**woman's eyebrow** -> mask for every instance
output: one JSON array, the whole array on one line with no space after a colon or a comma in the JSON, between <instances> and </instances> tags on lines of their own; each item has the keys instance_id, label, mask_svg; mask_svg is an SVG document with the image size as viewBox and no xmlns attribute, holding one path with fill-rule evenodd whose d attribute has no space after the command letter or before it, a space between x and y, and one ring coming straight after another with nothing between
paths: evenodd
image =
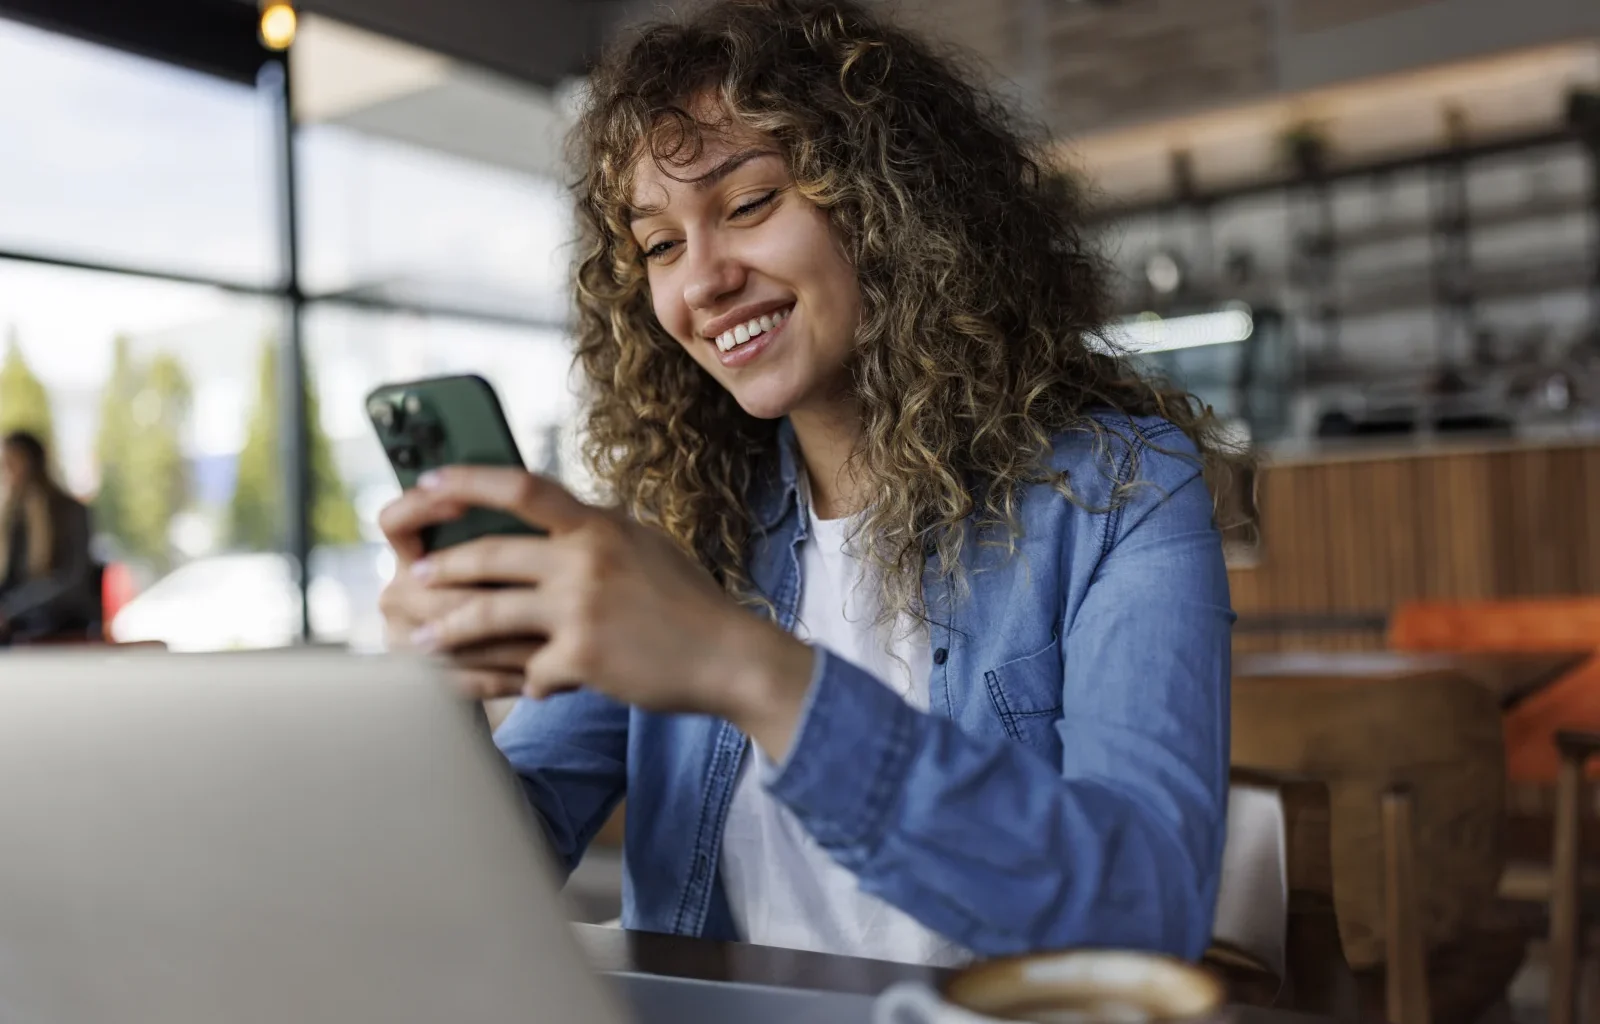
<instances>
[{"instance_id":1,"label":"woman's eyebrow","mask_svg":"<svg viewBox=\"0 0 1600 1024\"><path fill-rule=\"evenodd\" d=\"M778 155L774 150L756 147L751 147L728 156L702 175L688 181L698 190L709 189L747 162L761 157Z\"/></svg>"},{"instance_id":2,"label":"woman's eyebrow","mask_svg":"<svg viewBox=\"0 0 1600 1024\"><path fill-rule=\"evenodd\" d=\"M640 220L663 213L665 208L660 206L646 207L630 206L625 209L625 221L631 226Z\"/></svg>"},{"instance_id":3,"label":"woman's eyebrow","mask_svg":"<svg viewBox=\"0 0 1600 1024\"><path fill-rule=\"evenodd\" d=\"M710 189L740 167L751 161L762 157L779 155L774 150L757 147L751 147L728 156L704 173L694 178L684 180L698 191ZM664 211L664 207L630 206L626 211L626 219L629 224Z\"/></svg>"}]
</instances>

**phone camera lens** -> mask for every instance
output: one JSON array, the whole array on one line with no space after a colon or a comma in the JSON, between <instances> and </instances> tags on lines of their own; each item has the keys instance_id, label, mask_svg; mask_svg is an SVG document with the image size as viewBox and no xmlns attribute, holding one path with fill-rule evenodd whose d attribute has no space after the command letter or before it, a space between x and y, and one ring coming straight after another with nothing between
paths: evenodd
<instances>
[{"instance_id":1,"label":"phone camera lens","mask_svg":"<svg viewBox=\"0 0 1600 1024\"><path fill-rule=\"evenodd\" d=\"M428 449L436 449L441 446L444 440L444 433L442 428L438 423L424 421L415 424L412 434L413 439L421 446Z\"/></svg>"},{"instance_id":2,"label":"phone camera lens","mask_svg":"<svg viewBox=\"0 0 1600 1024\"><path fill-rule=\"evenodd\" d=\"M370 404L369 413L377 424L385 430L392 429L394 422L394 407L386 401L378 400Z\"/></svg>"},{"instance_id":3,"label":"phone camera lens","mask_svg":"<svg viewBox=\"0 0 1600 1024\"><path fill-rule=\"evenodd\" d=\"M394 461L399 468L410 470L418 467L419 462L418 451L409 445L396 449L394 455Z\"/></svg>"}]
</instances>

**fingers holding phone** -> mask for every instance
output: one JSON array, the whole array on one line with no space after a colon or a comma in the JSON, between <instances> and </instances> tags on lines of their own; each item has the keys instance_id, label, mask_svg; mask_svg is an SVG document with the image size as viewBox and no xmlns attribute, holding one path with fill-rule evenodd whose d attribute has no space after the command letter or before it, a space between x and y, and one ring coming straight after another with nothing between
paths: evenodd
<instances>
[{"instance_id":1,"label":"fingers holding phone","mask_svg":"<svg viewBox=\"0 0 1600 1024\"><path fill-rule=\"evenodd\" d=\"M417 483L446 466L486 466L523 471L524 464L492 386L477 376L451 376L378 387L366 400L368 415L404 493L379 516L379 525L397 557L397 572L379 599L391 650L413 649L412 637L421 626L469 602L483 591L482 587L428 587L413 574L412 567L430 553L485 537L525 538L540 531L513 516L441 497ZM538 638L514 638L487 643L451 654L456 683L465 695L483 699L521 693L526 665L540 647Z\"/></svg>"},{"instance_id":2,"label":"fingers holding phone","mask_svg":"<svg viewBox=\"0 0 1600 1024\"><path fill-rule=\"evenodd\" d=\"M467 587L447 588L427 587L403 567L380 593L379 607L384 619L388 649L396 651L413 650L412 636L425 624L466 604L480 594L479 588ZM540 641L531 639L524 641L496 642L454 653L449 660L453 666L452 679L463 694L478 700L519 694L524 686L526 664L542 645Z\"/></svg>"}]
</instances>

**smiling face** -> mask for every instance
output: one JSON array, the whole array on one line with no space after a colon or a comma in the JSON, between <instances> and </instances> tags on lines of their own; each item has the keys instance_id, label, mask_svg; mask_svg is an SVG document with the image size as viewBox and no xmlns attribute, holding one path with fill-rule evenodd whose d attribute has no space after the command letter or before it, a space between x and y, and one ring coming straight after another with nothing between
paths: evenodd
<instances>
[{"instance_id":1,"label":"smiling face","mask_svg":"<svg viewBox=\"0 0 1600 1024\"><path fill-rule=\"evenodd\" d=\"M826 414L848 404L848 363L860 317L861 298L857 277L823 211L797 192L784 160L769 139L705 131L702 152L687 166L642 159L635 173L632 231L644 255L653 309L662 327L753 416L770 419L798 413Z\"/></svg>"}]
</instances>

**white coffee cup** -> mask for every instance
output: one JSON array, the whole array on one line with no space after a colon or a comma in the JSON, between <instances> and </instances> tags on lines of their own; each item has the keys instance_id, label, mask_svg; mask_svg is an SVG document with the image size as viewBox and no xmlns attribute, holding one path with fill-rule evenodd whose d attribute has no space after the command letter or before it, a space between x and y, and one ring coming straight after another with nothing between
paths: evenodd
<instances>
[{"instance_id":1,"label":"white coffee cup","mask_svg":"<svg viewBox=\"0 0 1600 1024\"><path fill-rule=\"evenodd\" d=\"M874 1004L873 1024L1001 1024L997 1018L983 1016L946 1002L933 990L917 982L902 982L884 991Z\"/></svg>"},{"instance_id":2,"label":"white coffee cup","mask_svg":"<svg viewBox=\"0 0 1600 1024\"><path fill-rule=\"evenodd\" d=\"M1220 980L1197 966L1159 955L1115 950L1076 950L981 962L955 974L936 991L920 984L904 983L886 990L875 1003L874 1024L1001 1024L1022 1021L1039 1024L1167 1024L1173 1022L1220 1024L1227 1015L1225 989Z\"/></svg>"}]
</instances>

